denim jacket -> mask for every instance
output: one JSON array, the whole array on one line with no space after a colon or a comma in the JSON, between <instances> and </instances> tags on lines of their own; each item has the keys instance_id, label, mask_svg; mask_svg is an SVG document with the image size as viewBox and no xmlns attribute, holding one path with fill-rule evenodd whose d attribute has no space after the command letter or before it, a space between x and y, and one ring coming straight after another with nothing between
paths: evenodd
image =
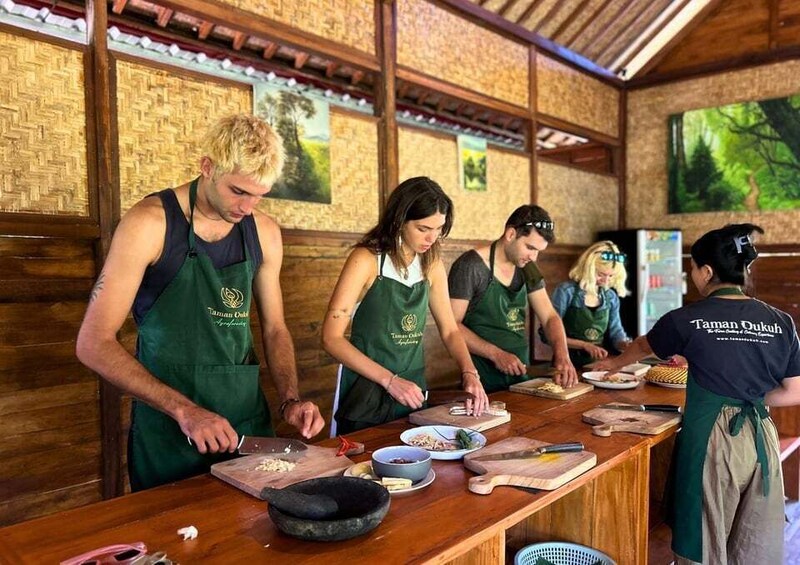
<instances>
[{"instance_id":1,"label":"denim jacket","mask_svg":"<svg viewBox=\"0 0 800 565\"><path fill-rule=\"evenodd\" d=\"M620 303L619 298L615 291L611 289L601 289L601 303L598 307L598 310L609 309L609 323L606 334L613 345L629 339L621 323L619 312ZM565 281L556 288L551 298L554 308L562 319L570 306L575 299L579 304L585 304L585 292L573 281ZM568 335L567 337L574 338L575 336Z\"/></svg>"}]
</instances>

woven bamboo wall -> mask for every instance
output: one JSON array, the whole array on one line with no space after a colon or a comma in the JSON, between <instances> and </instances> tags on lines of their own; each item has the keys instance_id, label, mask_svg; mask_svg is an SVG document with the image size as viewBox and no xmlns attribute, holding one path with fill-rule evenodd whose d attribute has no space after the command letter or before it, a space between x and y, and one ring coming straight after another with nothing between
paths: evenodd
<instances>
[{"instance_id":1,"label":"woven bamboo wall","mask_svg":"<svg viewBox=\"0 0 800 565\"><path fill-rule=\"evenodd\" d=\"M342 112L331 108L330 119L331 204L324 204L265 198L260 208L276 218L283 228L289 228L358 233L364 233L377 223L379 206L378 197L379 176L378 168L377 121L371 117Z\"/></svg>"},{"instance_id":2,"label":"woven bamboo wall","mask_svg":"<svg viewBox=\"0 0 800 565\"><path fill-rule=\"evenodd\" d=\"M618 181L613 177L591 173L541 160L538 164L538 178L539 204L549 212L556 225L555 231L558 244L584 245L596 241L597 231L618 229Z\"/></svg>"},{"instance_id":3,"label":"woven bamboo wall","mask_svg":"<svg viewBox=\"0 0 800 565\"><path fill-rule=\"evenodd\" d=\"M628 98L627 166L627 202L626 223L627 227L681 227L684 231L684 241L689 244L707 231L728 223L753 222L763 226L767 233L761 240L766 243L797 243L800 230L800 211L738 212L716 212L667 215L667 123L668 115L682 111L796 94L800 91L800 61L792 61L732 72L631 92Z\"/></svg>"},{"instance_id":4,"label":"woven bamboo wall","mask_svg":"<svg viewBox=\"0 0 800 565\"><path fill-rule=\"evenodd\" d=\"M434 5L425 0L403 0L397 3L397 55L399 64L477 92L524 107L529 107L529 56L528 47L504 38Z\"/></svg>"},{"instance_id":5,"label":"woven bamboo wall","mask_svg":"<svg viewBox=\"0 0 800 565\"><path fill-rule=\"evenodd\" d=\"M126 61L117 61L117 99L119 139L120 193L121 209L123 213L144 196L167 187L175 187L199 175L199 158L198 143L208 127L214 120L230 114L252 111L251 89L249 85L238 87L174 74L168 71Z\"/></svg>"},{"instance_id":6,"label":"woven bamboo wall","mask_svg":"<svg viewBox=\"0 0 800 565\"><path fill-rule=\"evenodd\" d=\"M619 93L616 89L539 53L536 58L537 110L542 113L613 136L618 138Z\"/></svg>"},{"instance_id":7,"label":"woven bamboo wall","mask_svg":"<svg viewBox=\"0 0 800 565\"><path fill-rule=\"evenodd\" d=\"M89 216L83 53L25 37L0 32L0 164L0 212L30 212L59 215Z\"/></svg>"},{"instance_id":8,"label":"woven bamboo wall","mask_svg":"<svg viewBox=\"0 0 800 565\"><path fill-rule=\"evenodd\" d=\"M219 0L224 4L271 19L371 54L375 53L375 30L374 1L366 0Z\"/></svg>"},{"instance_id":9,"label":"woven bamboo wall","mask_svg":"<svg viewBox=\"0 0 800 565\"><path fill-rule=\"evenodd\" d=\"M490 149L487 156L487 168L488 188L487 192L468 192L460 188L459 182L456 138L428 133L410 128L399 128L399 176L401 180L416 176L427 176L439 183L454 203L455 221L449 237L455 239L471 239L488 240L499 236L509 214L518 206L530 201L529 164L527 157Z\"/></svg>"}]
</instances>

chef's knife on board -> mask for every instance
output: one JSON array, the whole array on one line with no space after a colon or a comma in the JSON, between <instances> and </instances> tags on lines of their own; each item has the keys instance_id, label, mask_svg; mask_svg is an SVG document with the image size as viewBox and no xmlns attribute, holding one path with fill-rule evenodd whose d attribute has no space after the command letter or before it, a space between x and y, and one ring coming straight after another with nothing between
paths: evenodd
<instances>
[{"instance_id":1,"label":"chef's knife on board","mask_svg":"<svg viewBox=\"0 0 800 565\"><path fill-rule=\"evenodd\" d=\"M277 454L286 455L297 454L306 450L307 448L306 444L297 440L287 438L269 437L246 436L242 435L236 448L240 454ZM187 436L187 440L191 446L193 444L191 438Z\"/></svg>"},{"instance_id":2,"label":"chef's knife on board","mask_svg":"<svg viewBox=\"0 0 800 565\"><path fill-rule=\"evenodd\" d=\"M663 404L607 404L599 407L599 408L630 411L638 411L642 412L646 411L669 412L682 413L682 409L679 405Z\"/></svg>"},{"instance_id":3,"label":"chef's knife on board","mask_svg":"<svg viewBox=\"0 0 800 565\"><path fill-rule=\"evenodd\" d=\"M566 443L546 445L536 448L517 451L494 454L477 457L473 457L471 461L501 461L506 460L535 458L548 453L556 453L579 452L584 450L584 445L579 442Z\"/></svg>"}]
</instances>

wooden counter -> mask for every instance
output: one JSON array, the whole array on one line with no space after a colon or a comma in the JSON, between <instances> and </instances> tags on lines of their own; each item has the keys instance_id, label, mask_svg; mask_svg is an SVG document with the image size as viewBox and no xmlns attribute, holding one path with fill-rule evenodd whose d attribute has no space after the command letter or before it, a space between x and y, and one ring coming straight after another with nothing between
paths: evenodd
<instances>
[{"instance_id":1,"label":"wooden counter","mask_svg":"<svg viewBox=\"0 0 800 565\"><path fill-rule=\"evenodd\" d=\"M621 563L647 563L647 547L650 471L650 448L673 434L674 429L654 437L619 432L606 439L592 435L590 426L581 422L581 412L610 401L683 404L683 391L643 384L633 391L598 390L565 402L505 392L492 395L492 399L505 401L512 414L512 422L484 432L489 442L520 435L548 442L582 441L588 450L597 454L597 466L556 491L535 491L501 486L488 496L475 495L467 490L467 481L473 474L458 461L433 461L437 478L428 488L407 497L393 498L389 513L378 528L366 536L339 543L306 543L283 535L275 529L267 513L265 503L207 475L0 529L0 563L52 563L104 545L145 541L150 551L164 550L170 558L185 564L235 562L304 563L308 562L347 563L371 562L378 563L503 563L516 550L534 541L563 540L585 544L605 552ZM412 426L404 421L397 421L347 436L365 443L368 451L398 443L400 432ZM190 524L199 529L198 539L184 542L175 532ZM353 460L368 460L368 453ZM335 445L333 439L322 444Z\"/></svg>"}]
</instances>

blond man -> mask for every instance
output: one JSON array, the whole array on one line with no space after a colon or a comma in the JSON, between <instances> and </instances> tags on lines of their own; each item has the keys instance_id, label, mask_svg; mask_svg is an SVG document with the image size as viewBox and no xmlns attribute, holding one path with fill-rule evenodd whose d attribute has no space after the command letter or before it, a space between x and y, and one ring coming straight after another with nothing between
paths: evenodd
<instances>
[{"instance_id":1,"label":"blond man","mask_svg":"<svg viewBox=\"0 0 800 565\"><path fill-rule=\"evenodd\" d=\"M259 366L250 329L251 298L255 298L269 371L281 400L280 416L310 439L325 426L316 404L299 400L293 343L285 322L279 277L282 259L282 241L278 224L255 207L280 175L283 161L281 140L264 121L248 114L224 118L212 126L204 139L199 177L176 188L164 190L143 199L124 216L115 233L105 265L93 289L77 343L77 354L82 362L134 398L128 452L128 464L132 491L141 490L206 472L212 463L231 457L242 435L273 435L270 412L260 386ZM122 347L116 336L131 309L139 330L135 358Z\"/></svg>"}]
</instances>

